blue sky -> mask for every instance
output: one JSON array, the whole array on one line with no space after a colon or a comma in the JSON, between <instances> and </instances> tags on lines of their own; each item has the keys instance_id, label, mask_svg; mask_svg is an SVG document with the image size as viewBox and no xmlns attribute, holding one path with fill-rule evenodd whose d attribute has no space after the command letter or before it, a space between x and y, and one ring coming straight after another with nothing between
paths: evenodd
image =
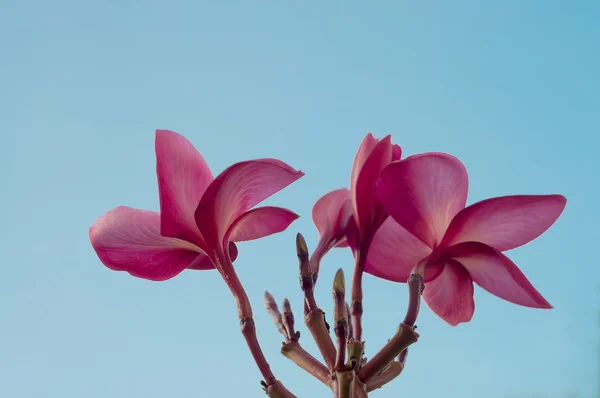
<instances>
[{"instance_id":1,"label":"blue sky","mask_svg":"<svg viewBox=\"0 0 600 398\"><path fill-rule=\"evenodd\" d=\"M318 236L309 216L313 202L325 192L348 185L351 162L362 137L371 130L378 137L391 133L407 154L441 150L458 156L470 170L470 202L493 196L522 193L563 193L569 200L565 213L546 235L509 254L556 309L547 312L518 307L476 289L476 314L471 322L452 329L424 307L418 322L421 338L410 353L404 375L372 397L561 397L573 392L584 398L595 397L598 386L600 268L597 259L599 174L598 159L599 131L600 5L597 1L399 2L343 2L63 1L3 1L0 14L0 173L2 192L0 203L2 274L0 281L0 397L81 398L261 396L258 373L240 335L233 300L216 272L185 272L169 282L153 283L108 270L100 263L89 244L87 230L99 215L118 205L158 210L153 139L155 128L173 129L189 137L217 173L236 161L260 157L277 157L306 172L305 177L265 203L289 207L304 216L283 234L241 245L237 268L255 308L259 338L277 376L300 397L328 397L328 391L278 354L281 339L262 308L262 292L268 288L279 300L288 295L300 318L302 296L297 281L294 234L301 230L312 248ZM392 335L406 308L406 287L369 277L365 278L365 334L369 356ZM351 271L351 252L339 249L325 259L317 298L325 310L331 312L329 285L338 266ZM304 327L306 347L317 355Z\"/></svg>"}]
</instances>

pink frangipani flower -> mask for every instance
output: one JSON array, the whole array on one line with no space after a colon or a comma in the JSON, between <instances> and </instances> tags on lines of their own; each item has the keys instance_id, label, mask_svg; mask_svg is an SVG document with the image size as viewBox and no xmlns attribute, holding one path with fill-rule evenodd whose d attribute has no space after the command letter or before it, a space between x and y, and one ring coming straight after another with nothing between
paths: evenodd
<instances>
[{"instance_id":1,"label":"pink frangipani flower","mask_svg":"<svg viewBox=\"0 0 600 398\"><path fill-rule=\"evenodd\" d=\"M401 147L392 144L390 135L380 140L369 133L363 140L355 157L351 173L350 190L339 190L331 192L320 199L313 208L313 219L319 231L319 242L310 262L313 272L317 275L321 258L333 247L343 247L347 245L351 247L355 260L354 270L352 279L351 302L351 307L354 336L359 341L362 336L361 316L362 312L362 278L370 245L376 232L388 216L381 203L377 191L377 184L382 170L393 161L401 159Z\"/></svg>"},{"instance_id":2,"label":"pink frangipani flower","mask_svg":"<svg viewBox=\"0 0 600 398\"><path fill-rule=\"evenodd\" d=\"M177 133L165 130L157 130L155 140L160 206L160 213L126 207L118 207L101 216L89 229L90 240L101 262L110 269L127 272L134 276L157 281L170 279L186 269L207 270L217 268L224 276L233 271L232 262L237 255L236 242L258 239L285 230L298 216L289 210L276 207L265 207L249 210L254 206L295 181L305 174L276 159L260 159L236 163L214 178L204 159L188 140Z\"/></svg>"},{"instance_id":3,"label":"pink frangipani flower","mask_svg":"<svg viewBox=\"0 0 600 398\"><path fill-rule=\"evenodd\" d=\"M356 256L360 253L366 253L374 234L387 216L377 194L377 184L381 172L386 165L401 158L401 147L391 143L391 135L379 140L370 133L363 140L355 157L351 172L350 189L339 189L328 193L319 199L315 204L312 212L313 220L319 232L319 241L316 249L311 257L311 265L314 270L318 270L320 261L325 254L333 247L346 247L350 245Z\"/></svg>"},{"instance_id":4,"label":"pink frangipani flower","mask_svg":"<svg viewBox=\"0 0 600 398\"><path fill-rule=\"evenodd\" d=\"M391 216L380 229L371 246L365 271L388 280L405 282L413 269L424 274L425 289L422 297L433 311L452 326L469 321L474 314L473 281L492 294L515 304L537 308L551 308L551 306L532 285L515 264L501 252L521 246L540 236L558 219L566 204L565 196L558 195L522 195L491 198L466 207L468 187L468 174L463 164L455 157L442 153L427 153L409 157L404 160L392 163L383 170L378 189L383 206Z\"/></svg>"}]
</instances>

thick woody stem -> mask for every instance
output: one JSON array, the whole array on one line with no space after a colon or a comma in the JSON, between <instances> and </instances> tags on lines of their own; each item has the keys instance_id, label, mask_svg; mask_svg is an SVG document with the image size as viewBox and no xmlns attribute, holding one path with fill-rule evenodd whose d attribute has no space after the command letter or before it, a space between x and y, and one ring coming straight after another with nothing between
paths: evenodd
<instances>
[{"instance_id":1,"label":"thick woody stem","mask_svg":"<svg viewBox=\"0 0 600 398\"><path fill-rule=\"evenodd\" d=\"M328 326L325 320L325 314L317 305L314 296L314 285L315 275L312 275L309 260L308 249L302 234L298 233L296 240L296 246L299 263L301 287L304 293L305 299L305 323L314 339L329 370L333 372L336 355L336 349L330 335Z\"/></svg>"},{"instance_id":2,"label":"thick woody stem","mask_svg":"<svg viewBox=\"0 0 600 398\"><path fill-rule=\"evenodd\" d=\"M223 251L220 252L216 251L214 258L216 261L216 266L236 300L238 316L240 320L241 330L247 344L267 387L267 393L269 387L274 386L274 391L280 391L281 397L286 398L294 397L295 396L285 389L281 383L277 381L271 370L258 341L253 317L252 308L247 295L236 273L228 254Z\"/></svg>"},{"instance_id":3,"label":"thick woody stem","mask_svg":"<svg viewBox=\"0 0 600 398\"><path fill-rule=\"evenodd\" d=\"M408 352L408 348L399 355L398 360L394 360L388 367L379 374L371 378L366 384L366 388L367 392L370 392L381 387L386 384L393 380L399 376L403 370L405 365L405 360Z\"/></svg>"},{"instance_id":4,"label":"thick woody stem","mask_svg":"<svg viewBox=\"0 0 600 398\"><path fill-rule=\"evenodd\" d=\"M299 342L296 341L284 342L281 349L281 353L300 367L329 387L331 386L331 377L329 371L325 365L315 358L302 347Z\"/></svg>"},{"instance_id":5,"label":"thick woody stem","mask_svg":"<svg viewBox=\"0 0 600 398\"><path fill-rule=\"evenodd\" d=\"M263 388L267 395L272 398L298 398L284 387L280 381L276 381L270 385L263 384Z\"/></svg>"},{"instance_id":6,"label":"thick woody stem","mask_svg":"<svg viewBox=\"0 0 600 398\"><path fill-rule=\"evenodd\" d=\"M323 358L325 363L330 371L333 372L335 365L335 361L337 352L330 335L325 320L323 311L318 308L311 311L305 316L305 322Z\"/></svg>"},{"instance_id":7,"label":"thick woody stem","mask_svg":"<svg viewBox=\"0 0 600 398\"><path fill-rule=\"evenodd\" d=\"M359 370L359 378L368 384L370 379L385 369L394 359L399 353L418 340L418 336L413 327L405 324L401 324L397 332L383 348Z\"/></svg>"},{"instance_id":8,"label":"thick woody stem","mask_svg":"<svg viewBox=\"0 0 600 398\"><path fill-rule=\"evenodd\" d=\"M348 327L347 323L348 317L346 312L345 291L345 283L343 270L339 269L335 276L333 286L334 312L334 331L337 338L337 352L335 366L335 371L341 371L345 364L346 347L348 336Z\"/></svg>"},{"instance_id":9,"label":"thick woody stem","mask_svg":"<svg viewBox=\"0 0 600 398\"><path fill-rule=\"evenodd\" d=\"M348 303L345 304L346 308L347 319L348 331L348 340L352 340L354 337L353 332L353 328L352 323L350 306L349 306Z\"/></svg>"},{"instance_id":10,"label":"thick woody stem","mask_svg":"<svg viewBox=\"0 0 600 398\"><path fill-rule=\"evenodd\" d=\"M275 300L270 293L265 292L264 300L266 309L272 317L280 333L284 336L285 340L282 345L281 353L300 367L328 386L332 383L328 368L320 362L305 350L299 343L300 333L294 332L293 315L289 301L285 298L283 307L284 315L280 313ZM283 322L286 317L287 321Z\"/></svg>"}]
</instances>

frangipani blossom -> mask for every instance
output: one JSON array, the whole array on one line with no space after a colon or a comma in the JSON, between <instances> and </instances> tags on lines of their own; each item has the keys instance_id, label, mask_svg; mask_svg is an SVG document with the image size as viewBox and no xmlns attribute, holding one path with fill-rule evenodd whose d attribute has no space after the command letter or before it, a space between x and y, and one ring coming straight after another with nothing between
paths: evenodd
<instances>
[{"instance_id":1,"label":"frangipani blossom","mask_svg":"<svg viewBox=\"0 0 600 398\"><path fill-rule=\"evenodd\" d=\"M350 245L357 258L361 252L364 258L375 233L387 217L377 194L377 182L384 167L401 157L401 147L393 144L389 135L379 141L370 132L363 140L355 157L351 172L350 189L341 189L330 192L319 199L313 207L313 220L319 232L319 241L316 249L311 257L311 263L313 270L318 270L321 258L333 247L346 247Z\"/></svg>"},{"instance_id":2,"label":"frangipani blossom","mask_svg":"<svg viewBox=\"0 0 600 398\"><path fill-rule=\"evenodd\" d=\"M170 279L186 269L205 270L217 268L222 273L230 272L231 263L237 255L236 242L258 239L285 230L298 216L289 210L276 207L263 207L251 210L254 206L295 181L305 174L276 159L261 159L242 162L232 165L215 178L201 155L185 137L167 130L157 130L155 140L160 206L160 213L126 207L118 207L101 216L89 229L90 240L101 262L110 269L129 272L133 276L158 281Z\"/></svg>"},{"instance_id":3,"label":"frangipani blossom","mask_svg":"<svg viewBox=\"0 0 600 398\"><path fill-rule=\"evenodd\" d=\"M442 153L428 153L409 157L404 160L392 163L383 171L378 189L383 206L391 216L380 229L372 244L365 271L388 280L405 282L417 263L424 273L425 288L423 298L434 312L451 325L469 321L474 313L473 282L494 295L516 304L537 308L551 308L551 306L532 285L515 264L501 252L521 246L540 236L558 219L566 204L566 198L560 195L523 195L499 197L485 200L466 207L468 187L468 176L464 165L455 157Z\"/></svg>"}]
</instances>

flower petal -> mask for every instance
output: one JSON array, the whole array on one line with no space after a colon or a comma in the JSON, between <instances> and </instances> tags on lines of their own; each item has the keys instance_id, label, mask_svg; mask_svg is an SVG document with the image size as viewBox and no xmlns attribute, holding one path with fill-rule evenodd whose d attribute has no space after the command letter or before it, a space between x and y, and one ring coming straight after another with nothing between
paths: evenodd
<instances>
[{"instance_id":1,"label":"flower petal","mask_svg":"<svg viewBox=\"0 0 600 398\"><path fill-rule=\"evenodd\" d=\"M203 194L214 178L207 164L201 155L187 139L181 135L167 130L156 130L155 145L160 204L160 231L163 236L177 238L202 245L202 238L194 218L194 214Z\"/></svg>"},{"instance_id":2,"label":"flower petal","mask_svg":"<svg viewBox=\"0 0 600 398\"><path fill-rule=\"evenodd\" d=\"M270 196L289 185L304 175L302 171L297 171L281 161L273 159L261 159L237 163L229 167L218 176L207 189L201 200L195 213L196 222L200 227L206 240L210 240L212 245L221 245L227 230L237 218L250 209Z\"/></svg>"},{"instance_id":3,"label":"flower petal","mask_svg":"<svg viewBox=\"0 0 600 398\"><path fill-rule=\"evenodd\" d=\"M240 216L232 225L229 230L229 239L233 242L237 242L253 240L284 231L289 225L299 217L297 214L287 209L278 207L261 207L247 212Z\"/></svg>"},{"instance_id":4,"label":"flower petal","mask_svg":"<svg viewBox=\"0 0 600 398\"><path fill-rule=\"evenodd\" d=\"M566 205L566 198L561 195L515 195L488 199L469 206L458 213L452 221L444 238L444 243L449 246L462 242L474 241L484 243L500 251L506 251L523 245L535 239L543 233L558 219Z\"/></svg>"},{"instance_id":5,"label":"flower petal","mask_svg":"<svg viewBox=\"0 0 600 398\"><path fill-rule=\"evenodd\" d=\"M136 277L158 281L170 279L186 269L203 252L200 248L188 242L179 239L160 236L160 215L156 212L134 209L127 207L118 207L102 215L89 229L90 240L93 247L102 263L112 270L125 271Z\"/></svg>"},{"instance_id":6,"label":"flower petal","mask_svg":"<svg viewBox=\"0 0 600 398\"><path fill-rule=\"evenodd\" d=\"M350 185L351 190L355 189L357 180L365 162L379 141L379 140L374 137L372 133L368 133L362 141L356 154L352 165Z\"/></svg>"},{"instance_id":7,"label":"flower petal","mask_svg":"<svg viewBox=\"0 0 600 398\"><path fill-rule=\"evenodd\" d=\"M392 161L396 161L401 159L402 151L401 147L398 145L397 144L393 144L392 147Z\"/></svg>"},{"instance_id":8,"label":"flower petal","mask_svg":"<svg viewBox=\"0 0 600 398\"><path fill-rule=\"evenodd\" d=\"M409 232L397 223L389 216L377 231L369 249L365 271L370 274L391 281L405 283L410 275L411 271L418 263L432 252L430 248Z\"/></svg>"},{"instance_id":9,"label":"flower petal","mask_svg":"<svg viewBox=\"0 0 600 398\"><path fill-rule=\"evenodd\" d=\"M382 170L392 161L392 151L391 136L388 135L377 143L364 163L358 175L355 186L352 189L352 195L355 219L361 235L360 245L362 241L368 242L381 224L387 216L382 207L377 191L377 186Z\"/></svg>"},{"instance_id":10,"label":"flower petal","mask_svg":"<svg viewBox=\"0 0 600 398\"><path fill-rule=\"evenodd\" d=\"M492 247L478 242L465 242L451 247L445 250L445 255L450 256L463 265L470 274L474 282L487 291L507 301L523 306L537 308L553 308L533 286L526 277L510 259Z\"/></svg>"},{"instance_id":11,"label":"flower petal","mask_svg":"<svg viewBox=\"0 0 600 398\"><path fill-rule=\"evenodd\" d=\"M471 320L474 313L475 305L473 296L474 294L474 289L471 277L465 268L454 261L449 260L444 267L443 272L434 280L425 284L425 288L423 294L423 298L431 310L452 326L455 326L462 322L467 322Z\"/></svg>"},{"instance_id":12,"label":"flower petal","mask_svg":"<svg viewBox=\"0 0 600 398\"><path fill-rule=\"evenodd\" d=\"M380 197L385 209L397 222L432 248L436 247L440 242L452 218L465 207L468 189L468 176L465 167L456 157L443 153L428 153L409 157L404 160L394 162L384 169L378 188Z\"/></svg>"},{"instance_id":13,"label":"flower petal","mask_svg":"<svg viewBox=\"0 0 600 398\"><path fill-rule=\"evenodd\" d=\"M317 201L313 207L312 212L313 221L319 233L320 237L325 235L330 236L337 241L345 238L345 233L349 222L353 215L352 201L350 190L344 188L332 191L326 194Z\"/></svg>"}]
</instances>

